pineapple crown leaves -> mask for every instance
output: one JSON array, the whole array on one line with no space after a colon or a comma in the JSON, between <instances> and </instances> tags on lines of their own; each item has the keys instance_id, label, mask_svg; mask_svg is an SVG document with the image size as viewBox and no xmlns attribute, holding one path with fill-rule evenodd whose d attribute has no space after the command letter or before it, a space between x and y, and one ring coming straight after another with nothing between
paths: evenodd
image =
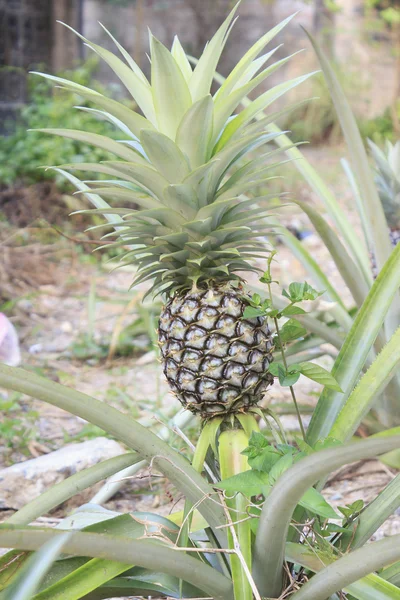
<instances>
[{"instance_id":1,"label":"pineapple crown leaves","mask_svg":"<svg viewBox=\"0 0 400 600\"><path fill-rule=\"evenodd\" d=\"M368 141L375 168L375 180L380 198L389 228L400 228L400 140L393 144L387 140L384 149L380 148L370 140Z\"/></svg>"},{"instance_id":2,"label":"pineapple crown leaves","mask_svg":"<svg viewBox=\"0 0 400 600\"><path fill-rule=\"evenodd\" d=\"M77 107L111 122L123 134L120 142L86 131L59 129L43 129L39 131L88 143L113 153L117 159L96 163L74 163L56 167L91 203L113 228L117 239L114 245L127 249L121 261L135 264L138 269L134 284L152 279L152 292L171 293L214 280L221 283L240 280L237 271L253 271L252 261L269 251L261 240L269 230L267 196L252 197L253 193L270 180L276 151L267 148L279 134L266 132L266 128L283 110L255 122L256 116L284 94L308 78L312 73L287 81L267 90L240 112L234 113L245 97L291 57L263 66L278 48L262 54L265 47L295 15L287 18L263 36L245 53L215 94L211 95L211 86L217 75L217 65L235 19L238 3L217 31L193 67L176 36L170 51L150 33L151 77L150 82L134 60L103 25L122 58L90 41L67 25L90 48L111 67L134 100L142 114L89 88L52 75L38 74L93 104L95 108ZM97 181L89 180L81 181L70 170L111 177ZM253 159L250 153L263 145L262 158ZM131 203L132 209L113 208L118 202Z\"/></svg>"}]
</instances>

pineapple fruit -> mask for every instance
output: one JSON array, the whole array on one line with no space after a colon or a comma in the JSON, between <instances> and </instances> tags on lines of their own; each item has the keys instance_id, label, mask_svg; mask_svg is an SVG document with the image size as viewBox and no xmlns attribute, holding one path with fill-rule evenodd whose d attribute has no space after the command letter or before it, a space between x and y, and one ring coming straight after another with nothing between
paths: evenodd
<instances>
[{"instance_id":1,"label":"pineapple fruit","mask_svg":"<svg viewBox=\"0 0 400 600\"><path fill-rule=\"evenodd\" d=\"M109 120L123 132L125 139L119 142L88 132L58 129L40 131L88 142L111 152L120 159L97 164L77 163L58 167L58 171L67 177L114 226L115 244L128 248L124 261L137 265L137 275L132 285L151 280L150 293L163 295L166 301L159 321L159 341L165 374L172 389L185 407L206 418L246 411L257 404L273 380L268 368L272 358L272 335L265 318L244 319L243 314L249 298L244 286L243 273L257 270L252 261L266 256L265 234L268 228L268 195L258 196L252 192L266 187L270 174L271 156L278 151L265 148L277 135L269 126L285 109L267 117L262 111L288 91L306 79L310 74L282 83L262 93L252 102L245 97L289 59L285 58L269 66L264 66L277 48L260 55L264 48L287 23L291 16L259 39L246 53L212 96L211 89L214 79L218 79L217 64L235 18L236 6L208 44L193 68L177 37L170 51L150 33L151 83L121 44L112 38L124 60L79 35L115 72L134 99L142 114L93 90L54 76L39 74L95 104L94 115ZM104 182L80 181L70 171L75 170L110 175ZM118 201L131 202L133 208L117 208ZM245 107L236 113L242 101Z\"/></svg>"},{"instance_id":2,"label":"pineapple fruit","mask_svg":"<svg viewBox=\"0 0 400 600\"><path fill-rule=\"evenodd\" d=\"M375 168L375 181L380 199L389 229L389 234L393 249L400 241L400 140L393 144L387 140L383 151L370 140L368 140ZM376 266L374 258L372 256L372 266L375 277L376 275Z\"/></svg>"}]
</instances>

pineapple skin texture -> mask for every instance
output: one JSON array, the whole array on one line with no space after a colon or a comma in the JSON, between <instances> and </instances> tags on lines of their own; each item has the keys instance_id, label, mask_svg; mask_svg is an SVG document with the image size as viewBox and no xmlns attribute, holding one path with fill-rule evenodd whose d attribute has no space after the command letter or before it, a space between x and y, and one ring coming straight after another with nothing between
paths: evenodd
<instances>
[{"instance_id":1,"label":"pineapple skin texture","mask_svg":"<svg viewBox=\"0 0 400 600\"><path fill-rule=\"evenodd\" d=\"M265 318L243 319L243 313L247 304L243 299L243 293L229 284L175 295L165 305L160 316L158 333L164 373L172 390L185 408L206 418L246 411L259 403L268 387L273 384L274 378L269 372L269 366L273 359L272 354L273 346L272 335Z\"/></svg>"}]
</instances>

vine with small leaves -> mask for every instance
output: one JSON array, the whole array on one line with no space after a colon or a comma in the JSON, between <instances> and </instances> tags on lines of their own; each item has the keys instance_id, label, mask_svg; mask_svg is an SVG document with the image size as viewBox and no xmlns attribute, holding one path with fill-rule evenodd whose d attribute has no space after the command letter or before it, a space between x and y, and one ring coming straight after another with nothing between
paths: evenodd
<instances>
[{"instance_id":1,"label":"vine with small leaves","mask_svg":"<svg viewBox=\"0 0 400 600\"><path fill-rule=\"evenodd\" d=\"M259 281L267 286L268 296L264 299L257 293L253 294L243 314L243 318L267 317L273 320L275 327L275 333L274 346L281 352L282 362L274 362L268 367L271 374L278 378L280 385L284 387L289 387L298 420L301 433L304 441L307 439L294 389L294 385L302 375L333 390L342 391L339 385L330 372L318 365L309 361L288 365L285 354L285 344L298 340L306 335L307 331L294 317L307 312L297 304L306 301L314 301L324 293L316 290L306 282L300 283L294 282L289 285L288 290L283 290L282 295L290 301L283 309L279 309L274 306L272 291L272 284L278 282L272 278L271 267L276 251L272 251L269 257L266 270ZM279 323L282 318L287 319L281 328Z\"/></svg>"}]
</instances>

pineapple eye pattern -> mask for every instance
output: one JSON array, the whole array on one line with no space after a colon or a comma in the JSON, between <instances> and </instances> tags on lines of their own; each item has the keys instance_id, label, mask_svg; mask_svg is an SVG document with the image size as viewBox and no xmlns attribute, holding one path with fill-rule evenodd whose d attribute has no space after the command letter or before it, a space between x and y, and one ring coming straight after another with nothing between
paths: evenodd
<instances>
[{"instance_id":1,"label":"pineapple eye pattern","mask_svg":"<svg viewBox=\"0 0 400 600\"><path fill-rule=\"evenodd\" d=\"M243 320L243 315L246 304L233 287L226 285L216 289L201 290L176 296L167 303L162 312L159 323L159 334L161 351L164 361L164 372L172 389L184 407L204 417L246 410L259 402L267 389L273 382L273 377L268 371L272 358L272 337L266 319L260 318Z\"/></svg>"}]
</instances>

